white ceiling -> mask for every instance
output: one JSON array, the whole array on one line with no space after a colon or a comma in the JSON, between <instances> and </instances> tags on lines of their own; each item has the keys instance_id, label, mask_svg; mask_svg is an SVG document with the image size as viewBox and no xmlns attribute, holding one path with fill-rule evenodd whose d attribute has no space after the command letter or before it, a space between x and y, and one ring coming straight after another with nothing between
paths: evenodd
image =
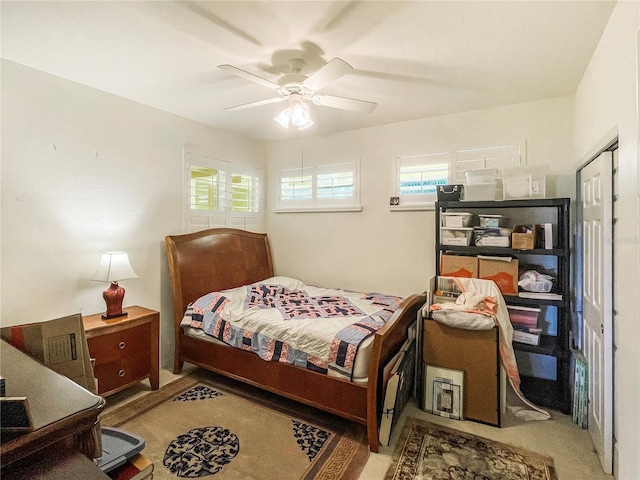
<instances>
[{"instance_id":1,"label":"white ceiling","mask_svg":"<svg viewBox=\"0 0 640 480\"><path fill-rule=\"evenodd\" d=\"M316 124L307 131L309 135L340 131L573 94L615 5L615 1L374 1L352 2L320 1L151 1L1 1L1 53L3 58L216 127L228 129L262 140L279 140L294 136L271 120L283 107L283 103L230 112L223 108L272 97L275 92L216 68L220 64L230 64L277 82L291 58L300 57L307 61L305 74L311 73L336 56L353 65L354 71L323 88L321 93L378 102L372 114L311 106Z\"/></svg>"}]
</instances>

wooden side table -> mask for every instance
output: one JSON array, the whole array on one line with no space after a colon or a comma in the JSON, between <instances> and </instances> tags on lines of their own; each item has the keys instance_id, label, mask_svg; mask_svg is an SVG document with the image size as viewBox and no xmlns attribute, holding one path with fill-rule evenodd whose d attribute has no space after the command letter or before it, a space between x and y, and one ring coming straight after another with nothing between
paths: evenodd
<instances>
[{"instance_id":1,"label":"wooden side table","mask_svg":"<svg viewBox=\"0 0 640 480\"><path fill-rule=\"evenodd\" d=\"M95 359L94 372L97 379L99 395L107 396L125 389L149 377L152 390L157 390L159 386L159 312L139 306L132 306L124 309L128 316L109 319L103 319L101 314L86 316L83 320L90 356Z\"/></svg>"}]
</instances>

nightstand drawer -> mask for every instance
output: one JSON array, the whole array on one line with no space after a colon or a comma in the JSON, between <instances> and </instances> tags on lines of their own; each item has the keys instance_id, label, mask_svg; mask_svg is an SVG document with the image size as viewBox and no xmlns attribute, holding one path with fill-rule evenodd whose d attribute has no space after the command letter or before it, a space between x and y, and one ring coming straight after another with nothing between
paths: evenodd
<instances>
[{"instance_id":1,"label":"nightstand drawer","mask_svg":"<svg viewBox=\"0 0 640 480\"><path fill-rule=\"evenodd\" d=\"M152 389L157 391L159 384L159 312L138 306L126 307L126 315L112 319L105 319L99 314L82 317L90 355L94 360L94 374L98 380L98 393L103 396L111 395L148 378Z\"/></svg>"},{"instance_id":2,"label":"nightstand drawer","mask_svg":"<svg viewBox=\"0 0 640 480\"><path fill-rule=\"evenodd\" d=\"M151 342L151 325L147 323L138 326L121 330L113 333L87 339L91 358L95 358L95 364L96 368L102 365L119 361L121 359L133 356L141 352L149 354Z\"/></svg>"},{"instance_id":3,"label":"nightstand drawer","mask_svg":"<svg viewBox=\"0 0 640 480\"><path fill-rule=\"evenodd\" d=\"M150 359L149 350L144 351L140 351L136 354L128 356L120 360L100 365L95 366L94 373L98 381L98 388L99 392L107 392L143 379L150 375Z\"/></svg>"}]
</instances>

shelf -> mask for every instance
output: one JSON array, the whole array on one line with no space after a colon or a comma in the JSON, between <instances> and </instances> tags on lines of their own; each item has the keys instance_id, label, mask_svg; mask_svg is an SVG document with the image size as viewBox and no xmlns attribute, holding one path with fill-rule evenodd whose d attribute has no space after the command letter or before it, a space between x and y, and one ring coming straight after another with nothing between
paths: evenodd
<instances>
[{"instance_id":1,"label":"shelf","mask_svg":"<svg viewBox=\"0 0 640 480\"><path fill-rule=\"evenodd\" d=\"M535 354L554 358L556 365L554 375L555 380L547 380L543 378L523 377L522 390L529 399L539 405L562 411L566 413L571 409L570 382L570 359L569 342L571 326L571 255L570 198L549 198L547 199L532 199L492 201L440 201L436 203L435 218L435 231L436 275L440 275L440 260L444 253L472 256L511 256L519 259L521 263L543 263L546 268L555 270L554 288L563 293L563 299L557 300L534 298L524 298L512 295L504 295L505 302L510 305L537 307L547 306L556 307L556 311L547 312L550 316L549 321L556 323L557 336L541 335L539 345L535 346L517 342L512 344L515 351L520 352L525 356ZM529 224L552 223L554 232L553 236L555 248L524 250L502 247L451 245L441 245L441 214L451 210L464 211L479 214L483 212L508 216L514 224ZM545 372L545 377L551 377L553 372Z\"/></svg>"},{"instance_id":2,"label":"shelf","mask_svg":"<svg viewBox=\"0 0 640 480\"><path fill-rule=\"evenodd\" d=\"M568 300L564 298L561 300L539 299L525 298L517 296L507 295L502 295L508 305L529 306L535 307L540 306L553 306L561 308L568 308L570 304Z\"/></svg>"},{"instance_id":3,"label":"shelf","mask_svg":"<svg viewBox=\"0 0 640 480\"><path fill-rule=\"evenodd\" d=\"M468 246L446 245L441 245L438 247L440 251L450 251L464 254L483 255L491 256L492 255L543 255L561 257L569 257L570 251L567 249L556 248L552 249L542 249L520 250L507 247L488 247Z\"/></svg>"},{"instance_id":4,"label":"shelf","mask_svg":"<svg viewBox=\"0 0 640 480\"><path fill-rule=\"evenodd\" d=\"M569 206L570 198L546 198L544 199L533 199L511 200L479 201L439 201L438 205L441 209L456 208L485 208L498 209L513 208L552 207Z\"/></svg>"}]
</instances>

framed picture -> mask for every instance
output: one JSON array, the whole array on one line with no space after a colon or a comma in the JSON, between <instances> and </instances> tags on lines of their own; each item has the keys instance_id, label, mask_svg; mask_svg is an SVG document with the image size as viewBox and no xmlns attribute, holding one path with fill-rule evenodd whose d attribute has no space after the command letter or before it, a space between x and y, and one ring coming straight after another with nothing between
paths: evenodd
<instances>
[{"instance_id":1,"label":"framed picture","mask_svg":"<svg viewBox=\"0 0 640 480\"><path fill-rule=\"evenodd\" d=\"M460 420L464 418L463 412L464 372L457 370L449 369L427 365L425 370L424 377L425 393L423 397L423 410L438 415L453 419Z\"/></svg>"},{"instance_id":2,"label":"framed picture","mask_svg":"<svg viewBox=\"0 0 640 480\"><path fill-rule=\"evenodd\" d=\"M33 422L28 402L26 397L0 397L0 424L2 430L13 431L29 431L33 430Z\"/></svg>"}]
</instances>

